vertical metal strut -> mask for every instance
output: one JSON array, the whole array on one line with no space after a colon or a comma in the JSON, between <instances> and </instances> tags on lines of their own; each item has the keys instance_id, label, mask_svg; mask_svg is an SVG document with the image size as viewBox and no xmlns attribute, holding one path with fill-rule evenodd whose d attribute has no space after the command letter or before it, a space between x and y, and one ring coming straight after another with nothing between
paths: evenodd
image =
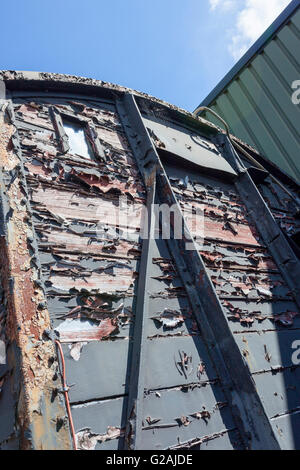
<instances>
[{"instance_id":1,"label":"vertical metal strut","mask_svg":"<svg viewBox=\"0 0 300 470\"><path fill-rule=\"evenodd\" d=\"M132 450L140 448L143 414L144 384L144 380L146 367L147 333L147 324L149 316L149 290L150 272L152 261L152 245L154 241L154 230L155 222L154 205L156 185L155 172L154 172L152 185L147 188L147 201L145 219L146 228L143 241L138 283L136 311L134 329L133 344L131 364L128 404L128 416L125 436L125 440L127 448Z\"/></svg>"}]
</instances>

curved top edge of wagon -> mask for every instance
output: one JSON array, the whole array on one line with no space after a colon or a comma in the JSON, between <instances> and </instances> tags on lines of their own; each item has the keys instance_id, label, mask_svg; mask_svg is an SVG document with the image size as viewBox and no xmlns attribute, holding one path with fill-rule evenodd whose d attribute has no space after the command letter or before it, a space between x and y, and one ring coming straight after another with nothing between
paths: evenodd
<instances>
[{"instance_id":1,"label":"curved top edge of wagon","mask_svg":"<svg viewBox=\"0 0 300 470\"><path fill-rule=\"evenodd\" d=\"M60 91L75 90L79 91L84 94L96 93L101 90L106 90L116 95L121 95L125 93L130 93L136 96L141 97L178 112L215 130L219 130L218 126L215 125L205 119L196 116L191 112L150 95L133 89L97 79L65 74L44 72L31 71L0 70L0 79L11 88L15 89L22 88L33 89L38 81L40 87L45 89L49 88L56 89L60 88Z\"/></svg>"},{"instance_id":2,"label":"curved top edge of wagon","mask_svg":"<svg viewBox=\"0 0 300 470\"><path fill-rule=\"evenodd\" d=\"M126 87L100 80L73 75L46 72L34 71L0 70L0 99L6 98L6 89L10 91L19 90L38 90L68 92L75 92L85 95L93 95L100 98L109 96L110 98L119 97L127 93L133 94L134 96L154 103L177 115L183 123L197 127L205 127L209 133L216 134L220 132L225 133L224 129L201 117L196 115L191 112L160 99L142 92ZM261 155L257 150L233 135L231 137L253 153L257 158L267 164L268 170L280 177L281 176L293 186L299 187L296 181L279 168L264 155ZM5 86L1 87L2 82Z\"/></svg>"}]
</instances>

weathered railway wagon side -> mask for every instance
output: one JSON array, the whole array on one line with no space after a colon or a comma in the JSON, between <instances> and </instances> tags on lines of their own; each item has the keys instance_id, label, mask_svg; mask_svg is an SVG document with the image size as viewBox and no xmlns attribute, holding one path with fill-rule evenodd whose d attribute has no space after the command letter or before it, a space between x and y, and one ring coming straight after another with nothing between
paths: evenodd
<instances>
[{"instance_id":1,"label":"weathered railway wagon side","mask_svg":"<svg viewBox=\"0 0 300 470\"><path fill-rule=\"evenodd\" d=\"M299 264L296 244L299 227L296 184L287 180L289 195L270 179L269 173L279 171L269 166L265 172L255 170L235 152L225 134L214 125L151 97L106 83L60 75L14 72L2 72L1 121L1 274L0 347L5 345L6 359L0 367L0 435L0 448L71 449L73 445L61 381L61 360L56 346L58 341L62 346L77 447L81 449L271 449L299 447L299 366L292 362L292 344L299 336Z\"/></svg>"}]
</instances>

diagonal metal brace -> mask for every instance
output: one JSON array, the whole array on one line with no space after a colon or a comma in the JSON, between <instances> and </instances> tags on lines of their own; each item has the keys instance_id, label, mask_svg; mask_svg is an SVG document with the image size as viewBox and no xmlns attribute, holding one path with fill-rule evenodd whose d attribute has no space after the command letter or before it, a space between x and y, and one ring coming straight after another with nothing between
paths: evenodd
<instances>
[{"instance_id":1,"label":"diagonal metal brace","mask_svg":"<svg viewBox=\"0 0 300 470\"><path fill-rule=\"evenodd\" d=\"M173 232L167 243L189 298L192 309L214 365L220 378L237 426L247 449L279 449L278 443L257 392L248 367L242 356L227 322L225 314L222 307L198 249L183 218L181 210L159 157L147 130L133 95L125 94L122 100L117 100L117 108L125 130L147 188L151 182L151 172L157 167L157 196L159 203L167 203L174 208L174 219L179 216L183 220L182 239L175 238ZM192 249L186 251L186 243L192 244Z\"/></svg>"}]
</instances>

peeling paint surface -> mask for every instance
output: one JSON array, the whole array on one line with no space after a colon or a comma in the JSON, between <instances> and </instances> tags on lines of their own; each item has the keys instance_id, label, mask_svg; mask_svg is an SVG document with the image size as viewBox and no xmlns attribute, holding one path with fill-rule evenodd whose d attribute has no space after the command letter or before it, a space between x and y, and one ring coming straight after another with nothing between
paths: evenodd
<instances>
[{"instance_id":1,"label":"peeling paint surface","mask_svg":"<svg viewBox=\"0 0 300 470\"><path fill-rule=\"evenodd\" d=\"M220 212L215 213L215 207L222 206L223 222L233 206L238 207L239 221L235 225L237 233L235 241L225 233L223 237L217 237L208 224L204 223L204 241L201 252L217 294L224 307L229 325L244 356L255 382L261 384L264 377L265 388L259 386L259 394L265 405L276 436L283 448L298 447L297 434L297 412L299 405L297 397L298 386L289 384L294 382L293 375L298 373L298 367L292 363L291 346L299 334L299 308L294 300L293 295L282 276L268 249L264 244L255 228L253 220L248 214L233 186L215 181L209 177L193 173L190 178L188 186L184 191L178 184L183 174L178 168L168 166L168 173L182 205L187 205L195 199L201 198L201 203L211 205L211 210L204 211L204 216L212 220L220 220ZM281 436L275 417L278 413L290 423L289 444L285 441L284 432ZM288 390L291 385L296 394L286 399L285 385ZM290 374L290 378L284 383L285 374ZM246 230L252 234L245 237ZM269 412L271 402L275 404ZM280 400L284 400L285 406L281 405ZM281 203L286 206L285 197ZM198 184L202 189L199 195ZM271 387L266 384L269 379ZM266 187L271 187L268 181Z\"/></svg>"},{"instance_id":2,"label":"peeling paint surface","mask_svg":"<svg viewBox=\"0 0 300 470\"><path fill-rule=\"evenodd\" d=\"M34 224L38 240L39 253L53 327L65 345L66 365L69 383L73 385L70 390L72 409L82 406L82 412L91 400L100 404L107 397L126 397L128 390L127 379L133 329L135 298L141 248L140 232L145 201L145 190L116 114L112 107L80 106L57 100L54 104L59 111L89 119L94 116L93 122L101 120L101 127L96 128L108 160L104 163L83 159L68 153L61 156L57 140L57 133L52 124L47 103L40 102L36 109L28 103L15 103L27 182L30 192ZM157 241L153 256L150 287L152 300L149 315L148 355L155 372L147 380L147 389L171 388L180 385L188 390L198 383L206 391L217 379L194 319L182 284L174 267L170 263L171 257L165 242ZM120 430L124 425L121 418L127 411L123 408L113 422L107 422L106 430L99 431L92 426L83 412L76 435L80 448L102 448L108 442L122 442L124 435L120 431L111 433L112 429ZM126 195L135 208L129 219L129 233L125 234L123 220L115 221L112 216L120 194ZM160 359L168 356L173 372L165 377ZM170 431L182 426L176 413L171 419ZM224 409L216 408L214 413L219 415L220 430L224 431L223 420ZM182 436L183 441L188 441L194 425L190 425ZM177 443L174 437L170 441L162 442L163 448ZM161 442L159 426L153 433L157 442ZM228 432L236 428L232 421L228 427ZM219 389L220 401L227 402ZM149 448L148 437L142 447ZM118 399L110 398L111 407ZM148 435L145 416L145 439ZM191 408L191 413L203 411ZM160 401L158 395L149 395ZM191 399L186 396L184 402Z\"/></svg>"},{"instance_id":3,"label":"peeling paint surface","mask_svg":"<svg viewBox=\"0 0 300 470\"><path fill-rule=\"evenodd\" d=\"M150 189L153 152L121 113L118 100L125 89L104 85L99 95L75 94L73 88L64 94L49 90L11 90L14 110L13 124L1 123L1 158L6 164L2 200L9 203L6 213L8 245L1 242L1 258L9 256L15 285L9 286L8 266L4 267L3 287L0 291L0 341L5 342L8 367L0 364L0 405L7 409L5 430L0 424L0 449L12 446L50 448L61 431L60 449L70 447L67 419L60 387L59 365L51 338L59 338L64 351L69 394L78 447L83 450L112 450L132 448L135 428L140 430L139 449L251 449L245 430L250 417L241 415L232 396L247 401L250 391L246 388L228 394L228 378L213 353L220 345L211 340L210 325L199 322L190 293L200 288L206 275L212 287L204 294L220 301L225 342L231 337L246 374L256 383L257 398L280 448L298 448L299 367L292 364L290 345L297 338L299 326L299 309L293 292L260 232L259 222L249 211L236 185L239 176L215 138L217 127L197 121L197 128L188 129L193 117L142 94L135 95L139 109L147 123L150 141L158 153L174 195L192 236L202 239L197 252L206 269L195 278L184 273L172 242L158 237L149 244L147 254L147 284L143 278L146 243L142 237ZM257 186L278 224L290 238L297 233L299 225L292 202L267 178ZM92 150L90 159L76 153L59 123L66 119L74 120L84 131ZM146 365L139 373L137 384L142 401L136 426L136 403L132 402L132 368L138 344ZM57 403L55 430L47 439L46 431L52 418L50 402L54 395ZM152 122L163 122L173 131L164 139L163 130L151 129ZM115 210L125 198L130 211L115 218ZM147 285L146 301L141 307L139 286ZM154 202L168 199L160 186L154 196ZM202 216L203 225L199 228L192 217L195 211ZM16 345L21 347L20 366L16 364ZM33 432L28 442L23 438L26 428ZM15 423L16 404L23 412ZM14 310L9 288L18 302ZM25 378L21 380L14 376L19 368ZM11 148L8 144L14 132L17 138ZM44 74L48 85L56 76ZM85 86L100 87L98 83L84 82ZM18 160L22 163L22 179L18 172ZM192 137L193 145L190 149L186 139ZM13 77L7 72L6 80L13 83ZM143 331L137 329L142 315ZM142 167L138 153L143 154ZM202 163L195 167L198 156Z\"/></svg>"},{"instance_id":4,"label":"peeling paint surface","mask_svg":"<svg viewBox=\"0 0 300 470\"><path fill-rule=\"evenodd\" d=\"M133 322L136 284L141 247L140 234L145 198L145 191L113 106L109 105L98 106L58 99L50 104L61 112L88 121L93 121L107 159L105 163L81 157L71 153L61 154L58 136L49 111L50 103L44 102L32 107L31 102L15 103L15 108L36 234L40 260L52 324L64 347L67 364L67 378L69 383L73 383L73 377L81 376L85 361L99 369L99 378L112 386L117 378L106 376L112 360L106 353L106 346L110 345L117 354L121 353L118 343L125 345L124 360L115 359L114 374L121 378L126 373L127 363L130 359L128 346ZM107 423L106 431L99 435L92 427L88 417L84 413L76 430L78 446L83 449L105 448L110 442L122 442L124 432L112 432L119 429L118 424L124 411L120 410L113 423ZM86 378L79 378L85 389L80 388L77 377L70 393L72 407L90 400L102 400L103 394L121 396L126 392L121 382L113 391L102 392L100 384L94 388L87 368L85 372ZM119 203L120 195L126 196L133 210L122 218L114 219L114 209ZM95 356L90 347L93 343L96 347ZM98 356L103 357L104 362L99 363ZM111 407L116 401L112 398Z\"/></svg>"},{"instance_id":5,"label":"peeling paint surface","mask_svg":"<svg viewBox=\"0 0 300 470\"><path fill-rule=\"evenodd\" d=\"M0 148L2 185L1 190L2 196L1 203L2 209L1 220L5 220L6 224L3 235L0 240L1 272L2 286L7 305L6 309L5 334L7 353L5 368L6 380L1 374L4 390L2 403L10 432L9 436L1 436L0 446L7 447L12 442L24 449L51 449L61 446L68 448L68 427L64 423L65 413L61 398L55 395L58 385L57 364L54 360L55 352L53 344L43 337L44 330L50 327L50 318L45 303L45 298L42 286L38 284L40 273L34 245L34 232L30 221L30 211L28 202L24 196L27 192L27 187L20 158L18 137L15 125L13 111L9 103L0 117L1 144ZM61 423L60 430L57 429L57 422Z\"/></svg>"}]
</instances>

